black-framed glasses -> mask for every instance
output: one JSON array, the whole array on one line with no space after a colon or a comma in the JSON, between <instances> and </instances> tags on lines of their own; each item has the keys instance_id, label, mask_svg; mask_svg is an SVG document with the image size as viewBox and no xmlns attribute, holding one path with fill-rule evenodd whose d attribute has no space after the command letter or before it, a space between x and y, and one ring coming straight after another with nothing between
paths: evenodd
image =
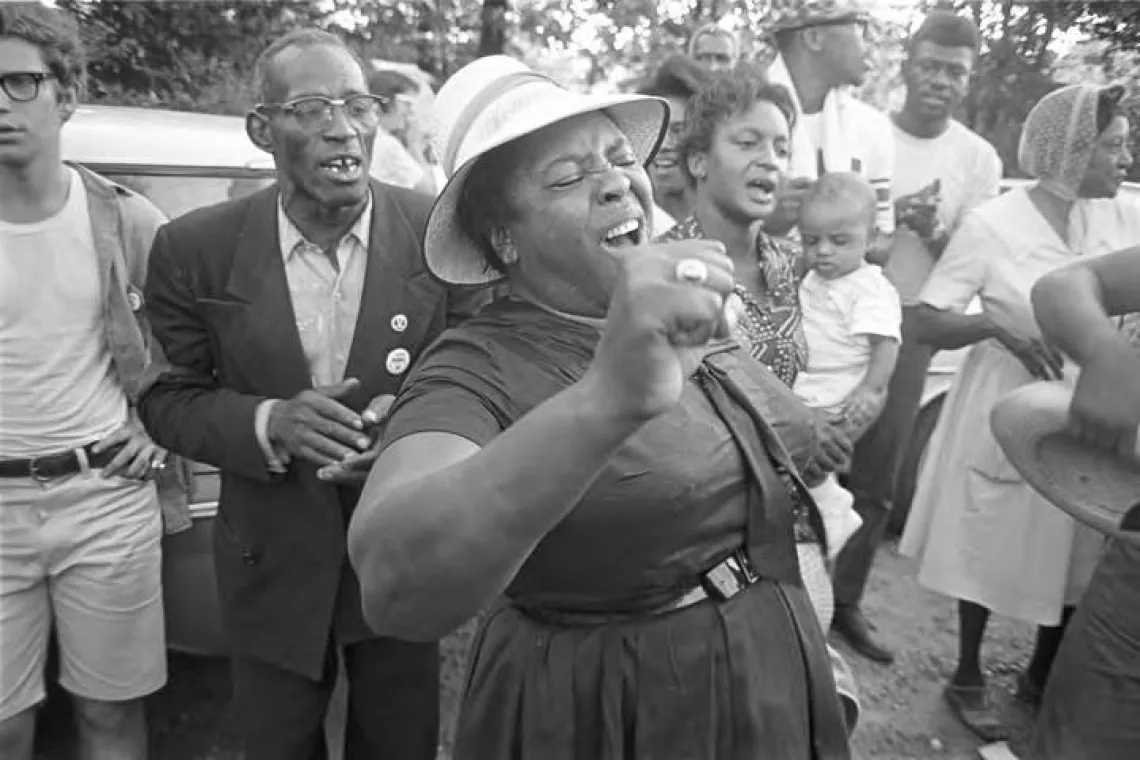
<instances>
[{"instance_id":1,"label":"black-framed glasses","mask_svg":"<svg viewBox=\"0 0 1140 760\"><path fill-rule=\"evenodd\" d=\"M259 104L255 110L264 113L282 113L295 120L300 127L307 131L318 131L326 128L332 124L335 109L343 108L349 120L359 126L370 127L377 125L383 108L389 100L382 96L367 94L359 94L343 99L334 99L321 96L305 96L280 104Z\"/></svg>"},{"instance_id":2,"label":"black-framed glasses","mask_svg":"<svg viewBox=\"0 0 1140 760\"><path fill-rule=\"evenodd\" d=\"M0 88L13 102L28 102L34 100L38 97L43 82L50 79L55 79L54 75L48 72L11 72L4 74L0 74Z\"/></svg>"}]
</instances>

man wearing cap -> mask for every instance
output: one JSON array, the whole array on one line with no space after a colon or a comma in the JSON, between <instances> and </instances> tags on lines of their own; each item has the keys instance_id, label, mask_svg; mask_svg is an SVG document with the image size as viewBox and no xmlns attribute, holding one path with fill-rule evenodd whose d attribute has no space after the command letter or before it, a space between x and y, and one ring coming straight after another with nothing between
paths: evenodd
<instances>
[{"instance_id":1,"label":"man wearing cap","mask_svg":"<svg viewBox=\"0 0 1140 760\"><path fill-rule=\"evenodd\" d=\"M139 413L154 437L170 449L221 469L222 487L215 533L215 560L224 619L232 650L233 696L248 760L301 760L326 755L322 724L340 665L349 686L344 757L429 760L435 757L438 726L438 645L375 637L362 618L358 581L346 559L346 529L373 458L379 424L415 357L453 320L474 308L481 295L459 296L431 278L421 264L420 239L430 204L428 197L368 179L370 154L380 115L378 99L369 93L364 66L336 35L302 28L272 43L257 60L255 89L261 102L247 116L248 137L276 160L277 183L261 192L187 214L159 229L147 281L148 315L171 366L143 393Z\"/></svg>"},{"instance_id":2,"label":"man wearing cap","mask_svg":"<svg viewBox=\"0 0 1140 760\"><path fill-rule=\"evenodd\" d=\"M789 178L781 190L777 208L764 227L777 237L789 233L798 221L799 203L808 186L823 172L853 172L860 175L874 187L878 201L876 227L883 236L883 249L894 229L894 212L890 202L890 183L894 167L894 150L889 120L883 113L855 98L848 89L862 85L867 74L865 37L869 16L857 0L772 0L767 27L778 51L766 74L771 82L786 86L792 94L796 113Z\"/></svg>"},{"instance_id":3,"label":"man wearing cap","mask_svg":"<svg viewBox=\"0 0 1140 760\"><path fill-rule=\"evenodd\" d=\"M852 96L847 90L862 84L867 72L865 34L869 16L856 0L773 0L768 25L778 51L767 72L770 80L788 87L798 116L792 135L791 170L780 192L775 212L763 224L772 235L790 234L798 220L800 200L817 177L826 172L853 172L862 176L876 190L876 227L879 237L872 254L880 264L894 241L894 209L890 201L892 176L895 168L890 120L882 113ZM860 612L857 595L852 601L840 595L842 553L836 567L836 606L833 626L859 653L878 662L889 663L894 655L872 637L872 628Z\"/></svg>"},{"instance_id":4,"label":"man wearing cap","mask_svg":"<svg viewBox=\"0 0 1140 760\"><path fill-rule=\"evenodd\" d=\"M1002 168L997 152L987 141L951 117L968 91L978 43L977 28L970 19L948 12L932 11L910 41L903 68L906 96L903 108L892 118L896 160L892 181L899 226L884 273L898 289L904 304L903 343L881 415L857 443L846 485L855 495L854 505L864 522L837 558L833 571L837 614L834 628L858 651L876 661L889 662L889 652L871 636L870 628L860 611L861 600L892 506L900 461L909 444L932 355L931 349L917 341L909 308L949 238L968 211L999 193Z\"/></svg>"},{"instance_id":5,"label":"man wearing cap","mask_svg":"<svg viewBox=\"0 0 1140 760\"><path fill-rule=\"evenodd\" d=\"M148 756L144 698L164 686L167 676L161 572L163 525L172 532L190 525L178 467L149 437L135 415L134 400L150 359L151 344L141 310L141 289L151 240L165 216L144 197L81 168L61 162L61 132L75 111L84 85L85 59L79 31L71 18L40 3L0 3L0 756L6 760L31 760L37 711L46 696L45 673L53 629L60 656L59 683L74 700L81 756L141 760Z\"/></svg>"},{"instance_id":6,"label":"man wearing cap","mask_svg":"<svg viewBox=\"0 0 1140 760\"><path fill-rule=\"evenodd\" d=\"M738 61L740 51L738 41L734 33L716 23L707 23L696 30L690 40L688 51L689 57L711 74L730 70Z\"/></svg>"}]
</instances>

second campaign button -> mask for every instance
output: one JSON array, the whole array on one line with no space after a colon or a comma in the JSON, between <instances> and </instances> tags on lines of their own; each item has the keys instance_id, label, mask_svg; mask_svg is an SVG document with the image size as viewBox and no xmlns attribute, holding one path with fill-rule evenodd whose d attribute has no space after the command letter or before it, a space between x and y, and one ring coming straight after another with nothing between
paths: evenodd
<instances>
[{"instance_id":1,"label":"second campaign button","mask_svg":"<svg viewBox=\"0 0 1140 760\"><path fill-rule=\"evenodd\" d=\"M392 351L387 355L386 364L386 368L389 373L395 375L403 374L408 368L411 362L410 352L403 348L399 348Z\"/></svg>"},{"instance_id":2,"label":"second campaign button","mask_svg":"<svg viewBox=\"0 0 1140 760\"><path fill-rule=\"evenodd\" d=\"M396 332L404 332L408 326L408 318L403 314L396 314L391 319L391 328Z\"/></svg>"}]
</instances>

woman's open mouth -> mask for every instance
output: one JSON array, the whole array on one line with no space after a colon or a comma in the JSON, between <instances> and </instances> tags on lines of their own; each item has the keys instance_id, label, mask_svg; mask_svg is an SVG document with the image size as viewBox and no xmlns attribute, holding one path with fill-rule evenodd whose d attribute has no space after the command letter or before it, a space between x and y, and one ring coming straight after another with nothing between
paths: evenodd
<instances>
[{"instance_id":1,"label":"woman's open mouth","mask_svg":"<svg viewBox=\"0 0 1140 760\"><path fill-rule=\"evenodd\" d=\"M767 178L755 178L747 181L746 186L750 200L759 203L768 203L773 200L777 186L775 181Z\"/></svg>"},{"instance_id":2,"label":"woman's open mouth","mask_svg":"<svg viewBox=\"0 0 1140 760\"><path fill-rule=\"evenodd\" d=\"M630 219L609 229L603 237L602 243L604 247L616 248L641 245L645 237L643 222L639 219Z\"/></svg>"}]
</instances>

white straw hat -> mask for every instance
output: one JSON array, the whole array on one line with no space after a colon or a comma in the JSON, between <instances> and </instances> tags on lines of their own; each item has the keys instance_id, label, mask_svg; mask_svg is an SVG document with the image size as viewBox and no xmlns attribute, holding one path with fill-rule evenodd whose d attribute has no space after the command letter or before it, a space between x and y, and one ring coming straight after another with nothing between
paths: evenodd
<instances>
[{"instance_id":1,"label":"white straw hat","mask_svg":"<svg viewBox=\"0 0 1140 760\"><path fill-rule=\"evenodd\" d=\"M567 118L598 111L605 112L626 135L643 164L650 161L667 129L668 107L662 99L633 95L596 96L571 91L509 56L489 56L474 60L447 80L437 94L433 114L433 129L441 162L448 181L435 202L425 230L424 253L429 270L443 282L460 285L485 284L503 277L489 265L482 249L461 231L457 223L456 208L472 164L491 150Z\"/></svg>"},{"instance_id":2,"label":"white straw hat","mask_svg":"<svg viewBox=\"0 0 1140 760\"><path fill-rule=\"evenodd\" d=\"M1058 507L1079 521L1105 534L1140 544L1140 509L1134 509L1140 502L1140 452L1134 462L1083 445L1066 433L1073 390L1068 384L1057 382L1037 382L1019 388L1000 399L991 412L991 426L995 436L1010 462L1033 488Z\"/></svg>"}]
</instances>

